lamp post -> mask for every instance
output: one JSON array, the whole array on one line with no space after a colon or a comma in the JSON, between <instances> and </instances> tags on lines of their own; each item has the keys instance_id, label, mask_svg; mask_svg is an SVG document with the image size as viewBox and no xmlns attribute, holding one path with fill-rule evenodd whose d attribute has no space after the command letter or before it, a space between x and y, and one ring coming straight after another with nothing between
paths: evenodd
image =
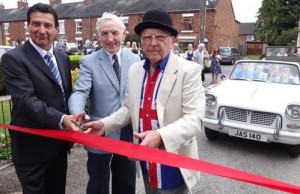
<instances>
[{"instance_id":1,"label":"lamp post","mask_svg":"<svg viewBox=\"0 0 300 194\"><path fill-rule=\"evenodd\" d=\"M199 33L199 43L204 43L205 35L205 31L206 15L206 7L208 4L209 3L208 0L200 0L199 15L199 22L200 20L199 28L200 26Z\"/></svg>"},{"instance_id":2,"label":"lamp post","mask_svg":"<svg viewBox=\"0 0 300 194\"><path fill-rule=\"evenodd\" d=\"M200 0L199 13L199 25L200 23L199 28L200 26L199 35L199 43L204 43L205 39L205 33L206 17L206 9L209 4L209 2L214 2L217 0Z\"/></svg>"}]
</instances>

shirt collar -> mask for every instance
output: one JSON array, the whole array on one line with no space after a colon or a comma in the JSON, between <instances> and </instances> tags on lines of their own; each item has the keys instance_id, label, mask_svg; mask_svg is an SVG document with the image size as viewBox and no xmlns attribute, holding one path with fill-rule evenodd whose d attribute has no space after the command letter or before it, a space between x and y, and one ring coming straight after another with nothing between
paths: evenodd
<instances>
[{"instance_id":1,"label":"shirt collar","mask_svg":"<svg viewBox=\"0 0 300 194\"><path fill-rule=\"evenodd\" d=\"M53 51L53 47L52 45L49 51L47 51L41 48L34 43L30 37L29 41L31 44L38 52L43 58L48 52L52 54L52 56L54 56Z\"/></svg>"},{"instance_id":2,"label":"shirt collar","mask_svg":"<svg viewBox=\"0 0 300 194\"><path fill-rule=\"evenodd\" d=\"M164 71L170 55L170 52L157 66L156 68L158 68L163 71ZM145 62L143 66L143 67L145 70L149 70L150 68L150 61L147 57L145 61Z\"/></svg>"},{"instance_id":3,"label":"shirt collar","mask_svg":"<svg viewBox=\"0 0 300 194\"><path fill-rule=\"evenodd\" d=\"M115 55L110 53L105 49L104 50L107 54L109 58L112 63L114 62L112 58L113 55ZM115 54L117 54L120 65L121 63L121 49L118 49L120 50L116 53Z\"/></svg>"}]
</instances>

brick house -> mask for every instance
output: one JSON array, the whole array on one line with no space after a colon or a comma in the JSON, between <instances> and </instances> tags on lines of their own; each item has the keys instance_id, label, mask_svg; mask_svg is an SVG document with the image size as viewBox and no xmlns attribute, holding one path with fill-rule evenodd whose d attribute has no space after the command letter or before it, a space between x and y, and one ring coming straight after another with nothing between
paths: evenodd
<instances>
[{"instance_id":1,"label":"brick house","mask_svg":"<svg viewBox=\"0 0 300 194\"><path fill-rule=\"evenodd\" d=\"M79 48L85 43L90 42L97 41L97 33L95 29L97 18L101 16L104 12L116 12L121 18L127 27L128 34L134 34L134 26L141 21L143 14L147 11L153 9L161 9L166 11L172 15L174 26L179 32L177 40L182 50L186 49L188 43L192 43L195 47L199 44L200 30L201 26L204 26L204 40L210 52L214 45L225 46L238 47L239 43L239 27L240 23L235 18L231 0L207 0L208 4L203 10L203 0L111 0L84 0L81 2L65 3L61 3L61 0L49 0L49 4L51 4L58 14L59 20L59 34L57 38L57 43L75 42ZM0 5L0 44L14 44L17 42L21 44L29 38L29 34L27 28L26 15L28 8L28 4L27 0L17 0L18 8L14 9L5 9L3 5ZM200 23L201 13L205 13L205 19L201 21L207 21L202 24Z\"/></svg>"},{"instance_id":2,"label":"brick house","mask_svg":"<svg viewBox=\"0 0 300 194\"><path fill-rule=\"evenodd\" d=\"M265 49L267 45L266 43L260 41L256 41L254 36L255 34L256 27L256 23L242 23L240 24L239 39L240 45L243 45L244 50L242 51L246 54L244 55L260 55L265 52Z\"/></svg>"}]
</instances>

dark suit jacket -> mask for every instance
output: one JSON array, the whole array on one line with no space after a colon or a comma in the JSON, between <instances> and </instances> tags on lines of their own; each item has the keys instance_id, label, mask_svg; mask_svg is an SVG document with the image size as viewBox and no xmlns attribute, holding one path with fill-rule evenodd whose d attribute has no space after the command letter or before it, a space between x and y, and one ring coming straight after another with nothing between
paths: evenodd
<instances>
[{"instance_id":1,"label":"dark suit jacket","mask_svg":"<svg viewBox=\"0 0 300 194\"><path fill-rule=\"evenodd\" d=\"M2 61L6 85L11 95L13 104L11 124L24 127L48 129L59 129L59 123L64 113L68 113L68 109L65 105L62 92L59 85L49 69L46 63L42 57L28 40L23 45L6 53L2 57ZM23 133L10 130L12 145L12 150L13 162L17 164L44 161L48 161L55 157L60 153L67 150L69 143L62 141ZM70 62L67 55L55 49L54 53L61 76L67 100L71 94L72 88L70 66Z\"/></svg>"}]
</instances>

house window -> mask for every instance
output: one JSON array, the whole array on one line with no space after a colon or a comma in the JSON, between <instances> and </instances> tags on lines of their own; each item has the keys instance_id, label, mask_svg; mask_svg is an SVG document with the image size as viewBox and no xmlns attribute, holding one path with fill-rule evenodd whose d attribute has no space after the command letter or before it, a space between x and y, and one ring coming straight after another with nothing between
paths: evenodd
<instances>
[{"instance_id":1,"label":"house window","mask_svg":"<svg viewBox=\"0 0 300 194\"><path fill-rule=\"evenodd\" d=\"M78 34L82 34L82 20L80 19L75 19L75 33Z\"/></svg>"},{"instance_id":2,"label":"house window","mask_svg":"<svg viewBox=\"0 0 300 194\"><path fill-rule=\"evenodd\" d=\"M28 26L27 22L24 22L24 32L25 34L29 34L28 27Z\"/></svg>"},{"instance_id":3,"label":"house window","mask_svg":"<svg viewBox=\"0 0 300 194\"><path fill-rule=\"evenodd\" d=\"M193 18L194 14L182 14L182 21L181 19L182 27L182 31L185 32L193 32L192 26L193 22Z\"/></svg>"},{"instance_id":4,"label":"house window","mask_svg":"<svg viewBox=\"0 0 300 194\"><path fill-rule=\"evenodd\" d=\"M9 34L9 23L4 23L4 32L6 35Z\"/></svg>"},{"instance_id":5,"label":"house window","mask_svg":"<svg viewBox=\"0 0 300 194\"><path fill-rule=\"evenodd\" d=\"M247 41L253 41L254 39L254 35L247 35Z\"/></svg>"},{"instance_id":6,"label":"house window","mask_svg":"<svg viewBox=\"0 0 300 194\"><path fill-rule=\"evenodd\" d=\"M182 31L192 31L192 18L190 18L184 17L186 18L182 18Z\"/></svg>"},{"instance_id":7,"label":"house window","mask_svg":"<svg viewBox=\"0 0 300 194\"><path fill-rule=\"evenodd\" d=\"M120 18L122 22L123 22L127 29L128 29L128 18L130 17L126 16L121 16Z\"/></svg>"},{"instance_id":8,"label":"house window","mask_svg":"<svg viewBox=\"0 0 300 194\"><path fill-rule=\"evenodd\" d=\"M65 26L64 22L66 21L63 20L59 20L59 34L65 34Z\"/></svg>"}]
</instances>

